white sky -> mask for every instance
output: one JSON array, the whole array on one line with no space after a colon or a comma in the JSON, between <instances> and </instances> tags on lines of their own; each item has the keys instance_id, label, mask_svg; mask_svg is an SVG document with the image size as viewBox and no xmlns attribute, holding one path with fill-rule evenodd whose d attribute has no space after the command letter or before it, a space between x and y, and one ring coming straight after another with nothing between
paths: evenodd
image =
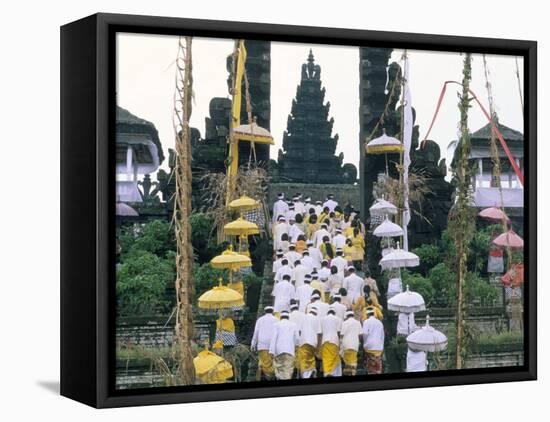
<instances>
[{"instance_id":1,"label":"white sky","mask_svg":"<svg viewBox=\"0 0 550 422\"><path fill-rule=\"evenodd\" d=\"M278 150L282 144L282 136L301 75L301 65L306 62L308 51L312 48L316 63L321 66L321 79L326 91L325 101L331 101L330 115L335 119L333 133L339 133L337 153L344 152L344 162L359 163L359 55L357 47L350 47L274 42L271 49L271 131L277 145L271 148L271 157L276 159ZM172 36L141 34L119 34L117 38L117 103L132 113L154 123L158 131L167 158L168 148L173 148L172 111L177 37ZM422 140L430 124L443 83L447 80L461 80L463 56L457 53L417 51L409 51L411 93ZM193 67L195 102L190 124L205 135L204 120L209 115L208 108L212 97L228 97L225 59L232 50L234 41L227 39L193 38ZM496 108L501 123L523 133L523 120L517 82L514 57L489 55L487 59ZM449 86L441 110L430 137L439 144L443 157L449 157L448 145L451 140L456 139L459 116L455 86ZM482 55L473 55L471 88L488 109ZM476 104L469 114L469 129L473 132L488 122ZM390 61L400 61L402 50L394 50ZM523 84L523 60L518 58L521 80ZM162 167L167 168L167 159Z\"/></svg>"}]
</instances>

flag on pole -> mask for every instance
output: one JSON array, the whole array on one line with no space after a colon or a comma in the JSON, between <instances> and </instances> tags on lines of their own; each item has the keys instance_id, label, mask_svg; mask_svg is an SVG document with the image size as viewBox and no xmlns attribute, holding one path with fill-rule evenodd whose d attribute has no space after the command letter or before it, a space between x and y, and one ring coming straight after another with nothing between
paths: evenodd
<instances>
[{"instance_id":1,"label":"flag on pole","mask_svg":"<svg viewBox=\"0 0 550 422\"><path fill-rule=\"evenodd\" d=\"M412 142L413 121L412 104L412 99L410 89L410 78L409 63L406 49L403 55L404 61L404 115L403 138L404 147L403 166L404 205L403 216L403 249L408 251L408 234L407 227L411 218L409 206L409 185L408 181L409 177L409 167L411 162L410 155L410 150Z\"/></svg>"}]
</instances>

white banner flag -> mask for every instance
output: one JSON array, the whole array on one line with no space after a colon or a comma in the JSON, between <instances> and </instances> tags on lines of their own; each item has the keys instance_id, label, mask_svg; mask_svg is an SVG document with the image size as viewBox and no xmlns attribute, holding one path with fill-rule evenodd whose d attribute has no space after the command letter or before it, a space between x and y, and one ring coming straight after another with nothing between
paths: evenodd
<instances>
[{"instance_id":1,"label":"white banner flag","mask_svg":"<svg viewBox=\"0 0 550 422\"><path fill-rule=\"evenodd\" d=\"M403 238L403 246L404 250L408 251L408 234L407 227L411 218L409 206L409 167L411 162L410 157L410 151L412 140L413 125L412 100L410 89L410 80L409 61L405 50L404 55L404 126L403 139L404 147L403 166L404 205L403 216L403 229L404 233Z\"/></svg>"}]
</instances>

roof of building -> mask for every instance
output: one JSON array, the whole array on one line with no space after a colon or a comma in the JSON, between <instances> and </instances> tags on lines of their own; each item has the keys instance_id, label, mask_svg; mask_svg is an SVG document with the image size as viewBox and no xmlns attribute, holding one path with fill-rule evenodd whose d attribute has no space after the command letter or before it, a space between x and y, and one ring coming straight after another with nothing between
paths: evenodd
<instances>
[{"instance_id":1,"label":"roof of building","mask_svg":"<svg viewBox=\"0 0 550 422\"><path fill-rule=\"evenodd\" d=\"M159 164L163 162L164 156L161 143L158 134L158 132L154 124L144 119L138 117L122 107L116 106L116 134L117 142L123 142L129 136L146 137L156 145L158 153Z\"/></svg>"},{"instance_id":2,"label":"roof of building","mask_svg":"<svg viewBox=\"0 0 550 422\"><path fill-rule=\"evenodd\" d=\"M503 137L507 141L523 141L524 137L522 133L506 126L497 121L496 125ZM489 123L484 126L471 134L471 139L490 139L491 133L491 123Z\"/></svg>"}]
</instances>

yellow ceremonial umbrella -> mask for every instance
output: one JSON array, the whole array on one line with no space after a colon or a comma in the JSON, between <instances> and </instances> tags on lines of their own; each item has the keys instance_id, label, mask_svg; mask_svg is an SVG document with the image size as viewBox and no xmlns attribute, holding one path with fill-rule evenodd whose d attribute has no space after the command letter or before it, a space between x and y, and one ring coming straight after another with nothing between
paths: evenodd
<instances>
[{"instance_id":1,"label":"yellow ceremonial umbrella","mask_svg":"<svg viewBox=\"0 0 550 422\"><path fill-rule=\"evenodd\" d=\"M260 203L252 198L245 195L242 195L241 197L232 201L228 204L228 208L232 210L239 211L241 214L241 218L243 212L248 211L255 210L260 208Z\"/></svg>"},{"instance_id":2,"label":"yellow ceremonial umbrella","mask_svg":"<svg viewBox=\"0 0 550 422\"><path fill-rule=\"evenodd\" d=\"M225 359L213 352L211 352L206 346L193 360L195 373L203 384L216 384L223 383L233 376L233 369L231 364Z\"/></svg>"},{"instance_id":3,"label":"yellow ceremonial umbrella","mask_svg":"<svg viewBox=\"0 0 550 422\"><path fill-rule=\"evenodd\" d=\"M202 309L224 309L244 306L243 295L228 287L222 285L221 278L219 285L212 288L201 295L198 300L198 306Z\"/></svg>"},{"instance_id":4,"label":"yellow ceremonial umbrella","mask_svg":"<svg viewBox=\"0 0 550 422\"><path fill-rule=\"evenodd\" d=\"M231 246L221 254L215 257L210 261L212 267L220 269L229 269L230 278L228 287L235 290L244 296L244 286L242 282L243 281L233 282L233 271L236 271L243 267L248 267L252 266L251 260L248 256L237 253L233 251Z\"/></svg>"},{"instance_id":5,"label":"yellow ceremonial umbrella","mask_svg":"<svg viewBox=\"0 0 550 422\"><path fill-rule=\"evenodd\" d=\"M239 126L233 128L233 135L236 140L243 141L247 141L262 144L275 145L273 137L270 132L266 129L257 125L255 121L250 124L239 125Z\"/></svg>"},{"instance_id":6,"label":"yellow ceremonial umbrella","mask_svg":"<svg viewBox=\"0 0 550 422\"><path fill-rule=\"evenodd\" d=\"M241 217L236 220L225 225L224 228L224 235L230 235L239 236L239 247L240 245L239 253L249 256L247 238L248 235L259 234L259 230L258 226L254 223L248 221Z\"/></svg>"},{"instance_id":7,"label":"yellow ceremonial umbrella","mask_svg":"<svg viewBox=\"0 0 550 422\"><path fill-rule=\"evenodd\" d=\"M366 144L366 154L385 154L386 166L386 175L388 173L387 153L401 153L404 149L402 142L396 138L386 135L385 129L383 129L383 133L380 137L373 139Z\"/></svg>"}]
</instances>

